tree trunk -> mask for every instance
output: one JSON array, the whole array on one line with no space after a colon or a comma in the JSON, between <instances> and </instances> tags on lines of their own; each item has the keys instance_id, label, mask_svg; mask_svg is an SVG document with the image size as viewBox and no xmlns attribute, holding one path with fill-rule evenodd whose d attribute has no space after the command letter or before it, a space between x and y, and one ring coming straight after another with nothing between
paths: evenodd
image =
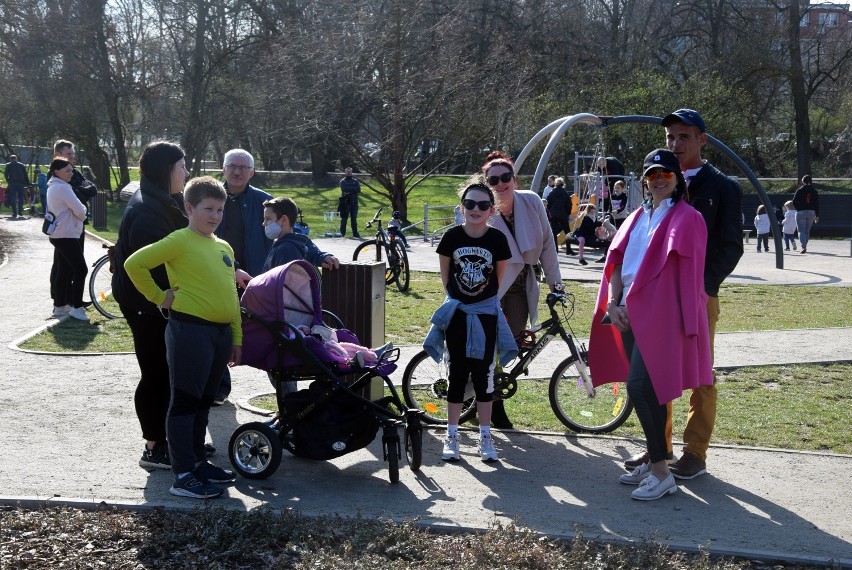
<instances>
[{"instance_id":1,"label":"tree trunk","mask_svg":"<svg viewBox=\"0 0 852 570\"><path fill-rule=\"evenodd\" d=\"M810 173L811 168L809 151L810 145L810 124L808 104L799 38L800 30L801 12L799 0L790 1L788 28L788 36L790 60L790 67L789 78L794 110L796 137L798 178Z\"/></svg>"}]
</instances>

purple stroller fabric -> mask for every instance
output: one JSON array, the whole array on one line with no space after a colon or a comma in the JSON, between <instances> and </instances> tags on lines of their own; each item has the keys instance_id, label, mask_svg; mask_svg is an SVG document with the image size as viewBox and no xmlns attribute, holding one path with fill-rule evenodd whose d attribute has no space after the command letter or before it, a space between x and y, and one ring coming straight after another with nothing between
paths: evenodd
<instances>
[{"instance_id":1,"label":"purple stroller fabric","mask_svg":"<svg viewBox=\"0 0 852 570\"><path fill-rule=\"evenodd\" d=\"M285 321L295 326L303 325L310 327L316 324L322 324L319 275L313 265L303 260L296 260L255 277L248 284L241 299L241 306L255 314L259 318L268 322L278 322ZM244 316L242 321L243 337L242 364L269 371L278 366L277 349L275 339L268 329L256 320ZM285 353L283 363L285 367L297 367L301 362L293 355ZM284 327L282 334L292 337L292 331ZM320 350L325 350L319 342ZM307 341L315 340L308 336Z\"/></svg>"}]
</instances>

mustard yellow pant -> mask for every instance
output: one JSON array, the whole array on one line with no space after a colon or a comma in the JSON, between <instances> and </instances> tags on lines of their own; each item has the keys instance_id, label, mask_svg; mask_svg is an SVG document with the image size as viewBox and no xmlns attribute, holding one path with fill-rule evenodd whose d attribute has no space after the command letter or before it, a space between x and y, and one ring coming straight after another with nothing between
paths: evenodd
<instances>
[{"instance_id":1,"label":"mustard yellow pant","mask_svg":"<svg viewBox=\"0 0 852 570\"><path fill-rule=\"evenodd\" d=\"M700 457L702 461L706 461L707 452L712 434L717 410L717 387L715 383L715 370L714 372L714 384L700 386L692 390L690 400L687 420L683 435L684 447L683 451ZM714 358L714 346L716 326L720 313L718 297L710 296L707 303L707 308L711 354L711 366ZM672 435L672 402L668 402L667 407L666 436L667 448L668 452L673 452Z\"/></svg>"}]
</instances>

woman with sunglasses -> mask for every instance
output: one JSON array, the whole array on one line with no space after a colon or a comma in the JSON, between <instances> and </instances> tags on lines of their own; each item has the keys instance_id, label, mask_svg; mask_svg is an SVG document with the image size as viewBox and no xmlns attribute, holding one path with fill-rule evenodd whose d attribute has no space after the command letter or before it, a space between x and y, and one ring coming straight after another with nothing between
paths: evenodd
<instances>
[{"instance_id":1,"label":"woman with sunglasses","mask_svg":"<svg viewBox=\"0 0 852 570\"><path fill-rule=\"evenodd\" d=\"M488 186L493 190L496 210L490 221L491 225L502 232L508 240L511 253L499 290L502 307L512 333L516 336L527 327L528 320L534 324L537 320L540 289L535 266L540 265L551 290L561 291L563 287L556 247L545 208L540 197L535 192L516 189L517 183L513 161L502 152L496 151L489 154L482 168L482 173ZM502 400L496 400L493 407L492 426L508 430L513 427L505 412Z\"/></svg>"},{"instance_id":2,"label":"woman with sunglasses","mask_svg":"<svg viewBox=\"0 0 852 570\"><path fill-rule=\"evenodd\" d=\"M447 402L447 433L442 452L442 460L455 462L460 458L457 431L468 377L474 386L480 429L479 455L482 461L490 462L498 459L490 432L490 424L494 386L495 354L505 363L517 354L517 348L499 305L497 294L510 252L506 238L501 232L489 226L488 221L493 212L494 196L488 187L480 183L468 185L461 193L461 202L465 215L464 224L448 229L437 247L442 281L448 297L431 318L432 325L423 346L436 361L443 359L444 345L449 355Z\"/></svg>"},{"instance_id":3,"label":"woman with sunglasses","mask_svg":"<svg viewBox=\"0 0 852 570\"><path fill-rule=\"evenodd\" d=\"M631 495L637 500L655 500L678 490L668 466L665 428L667 417L666 403L680 397L684 390L713 383L704 276L707 229L701 215L687 203L687 190L677 157L669 150L657 149L644 158L643 189L650 193L650 198L626 220L616 235L608 253L593 320L589 349L589 361L596 385L627 378L627 390L645 434L650 461L619 477L623 484L639 486Z\"/></svg>"}]
</instances>

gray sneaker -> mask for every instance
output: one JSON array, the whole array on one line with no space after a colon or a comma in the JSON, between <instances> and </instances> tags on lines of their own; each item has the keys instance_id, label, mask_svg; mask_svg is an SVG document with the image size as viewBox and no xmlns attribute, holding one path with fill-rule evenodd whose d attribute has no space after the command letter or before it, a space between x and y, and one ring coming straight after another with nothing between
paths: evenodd
<instances>
[{"instance_id":1,"label":"gray sneaker","mask_svg":"<svg viewBox=\"0 0 852 570\"><path fill-rule=\"evenodd\" d=\"M169 491L172 495L202 499L210 498L214 498L222 495L223 490L209 482L198 479L193 473L188 473L177 476L172 486Z\"/></svg>"},{"instance_id":2,"label":"gray sneaker","mask_svg":"<svg viewBox=\"0 0 852 570\"><path fill-rule=\"evenodd\" d=\"M489 436L480 438L479 449L480 459L485 462L492 462L498 460L498 455L494 445L493 439Z\"/></svg>"},{"instance_id":3,"label":"gray sneaker","mask_svg":"<svg viewBox=\"0 0 852 570\"><path fill-rule=\"evenodd\" d=\"M164 442L158 442L152 450L149 450L145 445L142 457L139 461L139 465L144 468L153 469L171 469L171 465L168 450L168 445Z\"/></svg>"}]
</instances>

